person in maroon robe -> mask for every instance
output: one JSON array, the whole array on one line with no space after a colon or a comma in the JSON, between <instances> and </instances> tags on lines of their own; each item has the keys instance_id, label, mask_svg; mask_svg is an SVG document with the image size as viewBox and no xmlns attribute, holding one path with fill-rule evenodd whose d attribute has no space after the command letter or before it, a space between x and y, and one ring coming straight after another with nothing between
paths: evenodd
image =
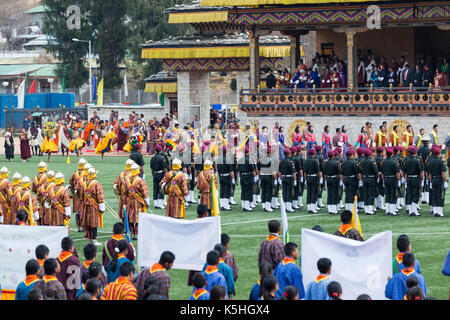
<instances>
[{"instance_id":1,"label":"person in maroon robe","mask_svg":"<svg viewBox=\"0 0 450 320\"><path fill-rule=\"evenodd\" d=\"M61 242L61 246L62 250L57 259L56 259L60 266L60 270L56 276L58 280L65 288L68 300L74 300L76 293L78 287L80 287L78 274L80 267L80 263L77 251L74 247L73 240L69 237L65 237Z\"/></svg>"},{"instance_id":2,"label":"person in maroon robe","mask_svg":"<svg viewBox=\"0 0 450 320\"><path fill-rule=\"evenodd\" d=\"M26 129L22 129L21 133L19 137L20 139L20 143L21 157L24 162L27 162L30 157L31 159L31 150L29 142L29 138L25 130Z\"/></svg>"},{"instance_id":3,"label":"person in maroon robe","mask_svg":"<svg viewBox=\"0 0 450 320\"><path fill-rule=\"evenodd\" d=\"M119 121L118 133L117 140L117 151L123 151L123 148L126 144L128 140L128 128L125 127L124 122L122 119L121 121Z\"/></svg>"},{"instance_id":4,"label":"person in maroon robe","mask_svg":"<svg viewBox=\"0 0 450 320\"><path fill-rule=\"evenodd\" d=\"M112 258L115 255L114 250L118 241L124 240L123 235L125 228L124 224L121 222L116 222L113 227L113 234L112 238L107 241L103 246L102 259L102 263L105 268L106 269L110 260L112 260ZM128 244L128 252L126 256L130 261L134 261L135 257L135 249L132 243L130 241Z\"/></svg>"}]
</instances>

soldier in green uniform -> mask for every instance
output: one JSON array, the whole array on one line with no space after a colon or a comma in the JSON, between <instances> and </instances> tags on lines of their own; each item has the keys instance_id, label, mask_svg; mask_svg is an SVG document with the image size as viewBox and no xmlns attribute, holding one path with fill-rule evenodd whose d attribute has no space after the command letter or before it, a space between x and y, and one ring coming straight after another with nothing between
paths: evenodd
<instances>
[{"instance_id":1,"label":"soldier in green uniform","mask_svg":"<svg viewBox=\"0 0 450 320\"><path fill-rule=\"evenodd\" d=\"M354 202L358 185L358 170L356 158L356 153L354 149L349 149L346 153L347 158L342 164L342 172L344 184L345 194L345 210L353 211Z\"/></svg>"},{"instance_id":2,"label":"soldier in green uniform","mask_svg":"<svg viewBox=\"0 0 450 320\"><path fill-rule=\"evenodd\" d=\"M256 171L256 163L252 163L249 155L250 151L249 147L247 145L245 148L245 155L241 157L238 161L238 168L240 176L241 192L241 203L243 211L248 212L252 212L253 210L250 205L253 200L253 184L258 181L258 177Z\"/></svg>"},{"instance_id":3,"label":"soldier in green uniform","mask_svg":"<svg viewBox=\"0 0 450 320\"><path fill-rule=\"evenodd\" d=\"M303 171L304 179L306 183L307 191L307 209L308 213L313 214L318 213L317 201L318 197L318 192L319 184L323 184L323 179L319 161L316 158L316 150L312 148L308 150L309 158L304 161Z\"/></svg>"},{"instance_id":4,"label":"soldier in green uniform","mask_svg":"<svg viewBox=\"0 0 450 320\"><path fill-rule=\"evenodd\" d=\"M385 208L386 215L391 216L397 215L396 211L397 197L397 188L400 183L400 170L399 166L397 162L394 158L394 152L393 148L386 148L386 154L387 158L382 161L380 165L381 169L382 179L386 200L385 198Z\"/></svg>"},{"instance_id":5,"label":"soldier in green uniform","mask_svg":"<svg viewBox=\"0 0 450 320\"><path fill-rule=\"evenodd\" d=\"M322 195L325 188L325 183L323 179L322 178L322 183L319 184L318 193L317 206L318 210L325 207L322 200ZM320 167L320 172L323 172L324 158L322 154L322 146L318 145L315 146L316 154L316 158L319 162Z\"/></svg>"},{"instance_id":6,"label":"soldier in green uniform","mask_svg":"<svg viewBox=\"0 0 450 320\"><path fill-rule=\"evenodd\" d=\"M297 203L300 209L303 208L303 196L305 188L305 182L303 176L303 170L304 156L302 151L307 148L306 147L305 145L304 147L300 145L298 147L297 145L298 156L300 164L300 177L298 178L299 188L299 192L298 196Z\"/></svg>"},{"instance_id":7,"label":"soldier in green uniform","mask_svg":"<svg viewBox=\"0 0 450 320\"><path fill-rule=\"evenodd\" d=\"M326 181L327 185L327 198L328 214L338 214L338 187L343 185L343 181L342 174L338 160L336 159L338 154L335 150L331 150L327 152L328 160L324 162L323 175Z\"/></svg>"},{"instance_id":8,"label":"soldier in green uniform","mask_svg":"<svg viewBox=\"0 0 450 320\"><path fill-rule=\"evenodd\" d=\"M300 189L300 185L301 169L300 156L298 152L297 146L293 146L292 148L291 146L291 159L295 169L294 169L296 177L297 182L292 189L292 208L295 212L295 210L299 210L300 208L298 204L298 197Z\"/></svg>"},{"instance_id":9,"label":"soldier in green uniform","mask_svg":"<svg viewBox=\"0 0 450 320\"><path fill-rule=\"evenodd\" d=\"M232 184L229 201L231 205L237 205L237 204L234 199L235 187L236 187L236 183L239 183L239 178L237 160L237 156L235 151L233 150L232 154L233 156L233 164L232 166L235 179L235 184Z\"/></svg>"},{"instance_id":10,"label":"soldier in green uniform","mask_svg":"<svg viewBox=\"0 0 450 320\"><path fill-rule=\"evenodd\" d=\"M150 166L152 174L153 180L153 194L154 204L155 208L161 209L165 209L164 200L164 196L162 192L161 193L160 183L163 178L167 172L168 168L167 163L165 159L161 153L163 148L159 145L155 145L155 150L156 154L152 158L150 162Z\"/></svg>"},{"instance_id":11,"label":"soldier in green uniform","mask_svg":"<svg viewBox=\"0 0 450 320\"><path fill-rule=\"evenodd\" d=\"M295 171L295 167L294 163L291 158L291 151L288 147L284 151L285 158L281 161L279 165L278 176L282 183L282 192L283 200L286 210L286 212L291 213L295 212L292 207L292 202L293 188L297 183L297 179Z\"/></svg>"},{"instance_id":12,"label":"soldier in green uniform","mask_svg":"<svg viewBox=\"0 0 450 320\"><path fill-rule=\"evenodd\" d=\"M338 203L337 208L338 206L338 211L346 207L344 206L343 202L344 186L343 182L341 186L341 184L339 184L338 189ZM341 169L342 172L342 165L344 161L343 155L342 152L343 152L342 148L338 147L334 150L336 153L336 160L338 161L340 169Z\"/></svg>"},{"instance_id":13,"label":"soldier in green uniform","mask_svg":"<svg viewBox=\"0 0 450 320\"><path fill-rule=\"evenodd\" d=\"M441 148L436 145L431 148L432 156L429 157L429 171L430 193L430 205L434 217L443 217L443 209L445 201L445 193L448 186L446 175L446 166L445 162L441 158Z\"/></svg>"},{"instance_id":14,"label":"soldier in green uniform","mask_svg":"<svg viewBox=\"0 0 450 320\"><path fill-rule=\"evenodd\" d=\"M364 209L364 187L362 182L359 182L358 184L357 193L358 201L357 206L358 204L358 209ZM356 161L358 168L360 163L360 162L364 160L364 151L366 150L360 147L356 150L357 156ZM362 181L362 179L358 180L361 181Z\"/></svg>"},{"instance_id":15,"label":"soldier in green uniform","mask_svg":"<svg viewBox=\"0 0 450 320\"><path fill-rule=\"evenodd\" d=\"M420 216L418 209L419 198L420 192L420 187L424 187L424 172L423 167L420 160L416 156L417 150L416 146L412 145L407 148L408 155L403 161L403 165L406 183L406 207L407 213L411 216Z\"/></svg>"},{"instance_id":16,"label":"soldier in green uniform","mask_svg":"<svg viewBox=\"0 0 450 320\"><path fill-rule=\"evenodd\" d=\"M360 162L359 167L360 174L362 175L362 179L364 190L363 194L364 196L364 210L367 215L375 215L374 206L376 184L378 176L378 170L377 166L375 162L372 158L372 152L370 149L366 149L364 152L365 159Z\"/></svg>"},{"instance_id":17,"label":"soldier in green uniform","mask_svg":"<svg viewBox=\"0 0 450 320\"><path fill-rule=\"evenodd\" d=\"M258 164L258 170L260 174L261 193L262 205L264 212L273 212L272 208L271 203L273 192L273 187L277 182L277 175L274 169L274 159L272 159L272 154L270 145L268 146L265 153L261 155Z\"/></svg>"},{"instance_id":18,"label":"soldier in green uniform","mask_svg":"<svg viewBox=\"0 0 450 320\"><path fill-rule=\"evenodd\" d=\"M427 165L426 166L428 156L431 154L430 143L430 137L428 136L424 136L420 147L418 151L418 156L421 160L424 168L425 179L425 183L421 194L422 204L428 204L429 202L429 183Z\"/></svg>"},{"instance_id":19,"label":"soldier in green uniform","mask_svg":"<svg viewBox=\"0 0 450 320\"><path fill-rule=\"evenodd\" d=\"M381 175L379 175L377 182L377 192L375 202L376 204L375 209L378 210L384 210L386 209L384 205L384 192L383 181ZM380 146L376 148L376 151L377 155L375 159L375 161L377 165L378 171L381 172L381 163L384 159L383 155L384 149L385 148Z\"/></svg>"},{"instance_id":20,"label":"soldier in green uniform","mask_svg":"<svg viewBox=\"0 0 450 320\"><path fill-rule=\"evenodd\" d=\"M226 211L231 211L232 209L229 201L231 194L231 188L234 183L235 185L235 179L233 169L233 164L234 160L232 154L227 152L227 146L223 145L222 148L222 153L219 155L217 165L217 171L219 176L220 192L220 206L221 210Z\"/></svg>"},{"instance_id":21,"label":"soldier in green uniform","mask_svg":"<svg viewBox=\"0 0 450 320\"><path fill-rule=\"evenodd\" d=\"M399 165L401 178L401 183L397 191L398 192L397 203L397 211L401 210L405 203L404 199L405 195L405 182L403 167L403 162L404 158L402 153L404 149L404 147L399 145L394 148L395 155L394 156Z\"/></svg>"}]
</instances>

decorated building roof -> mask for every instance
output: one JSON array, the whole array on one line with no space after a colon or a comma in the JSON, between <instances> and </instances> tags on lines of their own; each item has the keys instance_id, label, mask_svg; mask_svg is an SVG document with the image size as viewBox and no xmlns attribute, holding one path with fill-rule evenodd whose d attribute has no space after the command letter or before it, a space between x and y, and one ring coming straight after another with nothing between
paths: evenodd
<instances>
[{"instance_id":1,"label":"decorated building roof","mask_svg":"<svg viewBox=\"0 0 450 320\"><path fill-rule=\"evenodd\" d=\"M169 23L195 23L218 22L226 22L228 19L228 11L231 7L212 7L201 6L200 0L194 0L192 3L179 5L175 5L174 7L166 9L165 12L169 14Z\"/></svg>"},{"instance_id":2,"label":"decorated building roof","mask_svg":"<svg viewBox=\"0 0 450 320\"><path fill-rule=\"evenodd\" d=\"M201 6L231 6L252 7L262 5L286 5L309 4L319 4L342 3L353 3L376 2L380 2L380 0L205 0L201 0ZM382 1L389 2L389 0L381 0Z\"/></svg>"},{"instance_id":3,"label":"decorated building roof","mask_svg":"<svg viewBox=\"0 0 450 320\"><path fill-rule=\"evenodd\" d=\"M177 79L176 74L164 71L162 71L157 74L151 76L145 79L146 84L145 91L146 92L167 93L177 93Z\"/></svg>"},{"instance_id":4,"label":"decorated building roof","mask_svg":"<svg viewBox=\"0 0 450 320\"><path fill-rule=\"evenodd\" d=\"M249 48L250 41L247 33L234 33L236 34L212 35L191 35L187 36L171 37L158 41L149 41L143 45L142 58L147 59L187 59L210 58L238 58L249 57L250 53ZM259 40L260 52L260 57L286 57L290 56L290 38L283 36L270 35L268 36L261 36Z\"/></svg>"}]
</instances>

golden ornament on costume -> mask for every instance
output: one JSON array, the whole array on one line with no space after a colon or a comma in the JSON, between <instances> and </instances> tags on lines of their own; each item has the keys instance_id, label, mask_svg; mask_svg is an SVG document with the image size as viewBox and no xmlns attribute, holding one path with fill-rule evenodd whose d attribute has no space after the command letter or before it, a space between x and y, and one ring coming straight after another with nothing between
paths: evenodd
<instances>
[{"instance_id":1,"label":"golden ornament on costume","mask_svg":"<svg viewBox=\"0 0 450 320\"><path fill-rule=\"evenodd\" d=\"M306 121L302 120L296 120L292 122L289 128L287 140L288 144L292 145L292 136L295 131L295 129L298 125L299 129L299 134L302 134L303 131L306 126L307 126ZM286 140L286 137L285 138Z\"/></svg>"}]
</instances>

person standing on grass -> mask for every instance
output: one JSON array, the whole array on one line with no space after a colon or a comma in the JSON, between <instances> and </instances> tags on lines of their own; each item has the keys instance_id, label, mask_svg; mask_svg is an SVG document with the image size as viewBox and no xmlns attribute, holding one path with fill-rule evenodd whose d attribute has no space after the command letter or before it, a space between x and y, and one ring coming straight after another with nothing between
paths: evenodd
<instances>
[{"instance_id":1,"label":"person standing on grass","mask_svg":"<svg viewBox=\"0 0 450 320\"><path fill-rule=\"evenodd\" d=\"M170 277L167 271L171 269L174 263L175 257L173 253L169 251L164 251L161 255L158 263L155 263L150 267L143 270L134 278L133 283L138 291L143 290L146 279L152 276L158 280L160 292L161 299L169 300L170 282Z\"/></svg>"},{"instance_id":2,"label":"person standing on grass","mask_svg":"<svg viewBox=\"0 0 450 320\"><path fill-rule=\"evenodd\" d=\"M309 283L307 288L305 300L329 300L329 297L327 289L331 281L328 276L331 274L331 269L332 263L330 259L326 258L322 258L317 261L317 266L320 273L315 280Z\"/></svg>"},{"instance_id":3,"label":"person standing on grass","mask_svg":"<svg viewBox=\"0 0 450 320\"><path fill-rule=\"evenodd\" d=\"M20 136L19 134L20 144L21 158L23 161L24 162L28 162L28 158L29 160L31 157L31 150L29 140L30 142L30 140L25 130L26 129L22 129Z\"/></svg>"},{"instance_id":4,"label":"person standing on grass","mask_svg":"<svg viewBox=\"0 0 450 320\"><path fill-rule=\"evenodd\" d=\"M113 236L109 240L105 242L103 246L102 257L102 263L104 268L106 269L108 265L114 254L114 250L119 240L124 240L123 234L125 230L125 225L121 222L116 222L113 227ZM135 249L132 243L130 241L128 244L128 251L126 257L131 261L135 260Z\"/></svg>"},{"instance_id":5,"label":"person standing on grass","mask_svg":"<svg viewBox=\"0 0 450 320\"><path fill-rule=\"evenodd\" d=\"M32 259L27 262L25 267L26 273L26 277L17 287L15 295L15 300L28 300L28 293L33 289L35 285L40 279L37 275L40 268L39 263L34 259Z\"/></svg>"},{"instance_id":6,"label":"person standing on grass","mask_svg":"<svg viewBox=\"0 0 450 320\"><path fill-rule=\"evenodd\" d=\"M341 213L341 220L342 224L339 228L333 235L338 236L354 240L360 241L364 241L364 240L361 236L360 232L352 227L351 222L352 216L352 212L348 210L346 210Z\"/></svg>"},{"instance_id":7,"label":"person standing on grass","mask_svg":"<svg viewBox=\"0 0 450 320\"><path fill-rule=\"evenodd\" d=\"M228 234L223 233L222 235L221 233L221 244L225 246L226 251L224 256L223 259L226 264L232 268L234 281L236 282L236 281L238 277L238 266L236 262L236 260L233 254L229 251L230 245L230 238Z\"/></svg>"},{"instance_id":8,"label":"person standing on grass","mask_svg":"<svg viewBox=\"0 0 450 320\"><path fill-rule=\"evenodd\" d=\"M185 219L185 198L183 198L189 194L189 191L187 185L187 180L184 174L181 170L182 166L181 160L175 159L172 164L172 171L168 172L160 182L161 189L164 193L168 195L166 211L166 216L178 219Z\"/></svg>"},{"instance_id":9,"label":"person standing on grass","mask_svg":"<svg viewBox=\"0 0 450 320\"><path fill-rule=\"evenodd\" d=\"M407 279L411 277L415 277L418 279L420 287L423 289L425 296L426 294L426 285L425 278L414 269L415 265L415 258L413 253L408 252L403 255L403 263L404 267L401 272L397 273L392 277L388 277L388 282L385 288L385 294L386 298L393 300L403 300L405 295L408 292L406 284Z\"/></svg>"},{"instance_id":10,"label":"person standing on grass","mask_svg":"<svg viewBox=\"0 0 450 320\"><path fill-rule=\"evenodd\" d=\"M222 273L220 273L218 268L220 260L220 254L217 250L213 250L208 252L206 261L207 265L206 269L202 272L206 279L207 285L205 289L212 293L211 289L217 285L225 287L225 294L228 292L227 285L225 278Z\"/></svg>"},{"instance_id":11,"label":"person standing on grass","mask_svg":"<svg viewBox=\"0 0 450 320\"><path fill-rule=\"evenodd\" d=\"M285 256L282 262L279 263L274 272L274 276L276 276L279 286L276 295L278 299L283 295L284 288L291 285L299 289L299 299L303 299L305 296L305 292L303 282L303 277L301 271L299 267L295 262L299 257L298 247L297 244L290 242L292 243L287 243L284 247Z\"/></svg>"},{"instance_id":12,"label":"person standing on grass","mask_svg":"<svg viewBox=\"0 0 450 320\"><path fill-rule=\"evenodd\" d=\"M262 290L261 283L263 283L265 277L272 275L273 275L273 268L271 264L266 262L263 262L263 263L259 265L259 272L260 278L257 282L253 287L250 293L249 300L258 300L258 298L262 296Z\"/></svg>"},{"instance_id":13,"label":"person standing on grass","mask_svg":"<svg viewBox=\"0 0 450 320\"><path fill-rule=\"evenodd\" d=\"M5 142L4 144L6 161L11 162L11 159L14 159L14 143L13 132L13 128L10 128L5 134Z\"/></svg>"},{"instance_id":14,"label":"person standing on grass","mask_svg":"<svg viewBox=\"0 0 450 320\"><path fill-rule=\"evenodd\" d=\"M62 283L66 291L67 299L69 300L73 300L75 296L76 290L79 284L77 283L79 279L72 280L72 275L79 273L80 264L78 254L74 246L73 240L69 237L65 237L61 242L61 251L56 260L60 266L60 270L56 275L60 283Z\"/></svg>"},{"instance_id":15,"label":"person standing on grass","mask_svg":"<svg viewBox=\"0 0 450 320\"><path fill-rule=\"evenodd\" d=\"M260 265L264 262L271 264L272 268L275 269L281 261L282 262L285 256L284 249L284 243L280 240L279 235L281 231L281 225L279 221L275 220L271 220L268 224L269 234L267 238L261 243L258 258L258 265Z\"/></svg>"},{"instance_id":16,"label":"person standing on grass","mask_svg":"<svg viewBox=\"0 0 450 320\"><path fill-rule=\"evenodd\" d=\"M126 257L128 249L128 244L126 240L121 240L119 241L118 241L114 250L114 254L106 269L107 273L107 279L108 283L114 282L120 275L120 266L125 263L128 262L132 262Z\"/></svg>"},{"instance_id":17,"label":"person standing on grass","mask_svg":"<svg viewBox=\"0 0 450 320\"><path fill-rule=\"evenodd\" d=\"M128 262L122 264L119 271L120 272L120 276L116 281L109 284L104 288L101 300L137 300L138 296L138 293L135 287L131 281L134 279L135 268L132 263Z\"/></svg>"},{"instance_id":18,"label":"person standing on grass","mask_svg":"<svg viewBox=\"0 0 450 320\"><path fill-rule=\"evenodd\" d=\"M404 254L410 252L411 250L411 244L409 238L406 234L405 234L398 236L397 243L397 247L399 251L399 252L393 260L393 275L397 274L398 273L402 271L405 267L403 263L403 258ZM421 274L421 270L419 262L416 258L415 261L414 268L417 273Z\"/></svg>"},{"instance_id":19,"label":"person standing on grass","mask_svg":"<svg viewBox=\"0 0 450 320\"><path fill-rule=\"evenodd\" d=\"M37 282L32 290L38 290L42 292L43 300L67 300L67 296L65 288L62 283L58 280L56 276L60 271L60 266L56 259L50 258L44 262L44 266L45 274L42 279Z\"/></svg>"},{"instance_id":20,"label":"person standing on grass","mask_svg":"<svg viewBox=\"0 0 450 320\"><path fill-rule=\"evenodd\" d=\"M190 296L189 300L210 300L210 296L209 292L205 289L206 287L206 279L204 275L199 272L194 275L193 280L194 291L192 295Z\"/></svg>"},{"instance_id":21,"label":"person standing on grass","mask_svg":"<svg viewBox=\"0 0 450 320\"><path fill-rule=\"evenodd\" d=\"M122 221L124 224L124 208L127 204L127 199L126 195L124 191L126 179L131 173L131 168L134 163L134 161L130 159L128 159L125 164L125 170L119 174L119 176L114 180L113 187L114 193L119 196L119 200L118 215L119 217Z\"/></svg>"}]
</instances>

